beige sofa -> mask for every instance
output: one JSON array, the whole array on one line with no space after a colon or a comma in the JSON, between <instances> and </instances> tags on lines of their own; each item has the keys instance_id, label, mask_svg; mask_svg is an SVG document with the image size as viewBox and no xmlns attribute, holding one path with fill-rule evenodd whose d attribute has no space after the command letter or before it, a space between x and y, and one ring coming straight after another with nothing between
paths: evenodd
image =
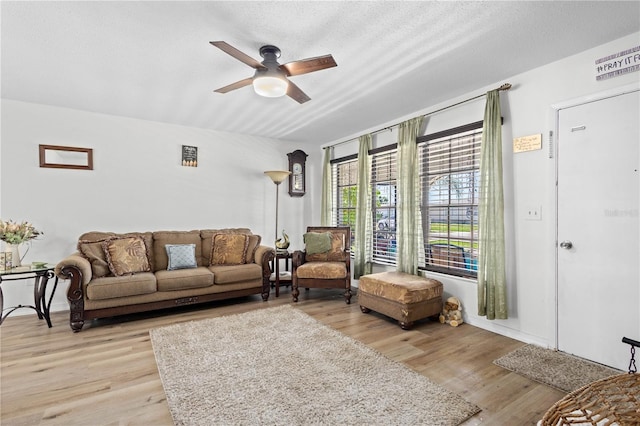
<instances>
[{"instance_id":1,"label":"beige sofa","mask_svg":"<svg viewBox=\"0 0 640 426\"><path fill-rule=\"evenodd\" d=\"M59 262L56 267L56 274L59 278L70 280L67 296L70 307L70 327L75 332L80 331L87 320L245 296L260 293L264 301L268 300L270 289L270 263L276 254L273 248L261 245L261 237L244 228L182 231L137 232L122 234L107 232L89 232L80 236L77 247L78 251Z\"/></svg>"}]
</instances>

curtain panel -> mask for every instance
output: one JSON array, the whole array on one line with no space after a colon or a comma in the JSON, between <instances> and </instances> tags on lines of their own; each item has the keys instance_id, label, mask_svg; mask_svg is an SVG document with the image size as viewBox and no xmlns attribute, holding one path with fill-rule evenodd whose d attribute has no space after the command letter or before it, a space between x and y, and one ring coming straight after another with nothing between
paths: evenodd
<instances>
[{"instance_id":1,"label":"curtain panel","mask_svg":"<svg viewBox=\"0 0 640 426\"><path fill-rule=\"evenodd\" d=\"M331 161L333 151L333 147L327 147L324 151L323 166L321 204L321 226L333 226L333 195Z\"/></svg>"},{"instance_id":2,"label":"curtain panel","mask_svg":"<svg viewBox=\"0 0 640 426\"><path fill-rule=\"evenodd\" d=\"M504 200L503 185L501 116L499 90L491 90L487 95L483 127L480 166L479 232L478 285L478 314L491 320L496 319L507 319L508 315L506 288L505 253L504 220Z\"/></svg>"},{"instance_id":3,"label":"curtain panel","mask_svg":"<svg viewBox=\"0 0 640 426\"><path fill-rule=\"evenodd\" d=\"M369 151L371 147L372 138L370 134L359 136L357 199L355 221L355 238L354 279L358 279L363 275L371 274L372 270L372 260L373 256L372 247L372 217L371 194L371 177L370 158Z\"/></svg>"},{"instance_id":4,"label":"curtain panel","mask_svg":"<svg viewBox=\"0 0 640 426\"><path fill-rule=\"evenodd\" d=\"M416 139L421 128L424 116L420 116L403 122L399 126L399 130L397 154L397 189L396 212L397 227L396 242L397 246L396 265L396 271L417 275L418 269L419 250L424 250L422 225L420 209L421 200Z\"/></svg>"}]
</instances>

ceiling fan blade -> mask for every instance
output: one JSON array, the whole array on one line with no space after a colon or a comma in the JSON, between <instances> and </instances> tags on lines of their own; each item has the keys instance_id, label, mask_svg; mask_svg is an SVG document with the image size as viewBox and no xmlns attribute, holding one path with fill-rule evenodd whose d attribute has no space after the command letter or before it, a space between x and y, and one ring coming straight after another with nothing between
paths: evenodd
<instances>
[{"instance_id":1,"label":"ceiling fan blade","mask_svg":"<svg viewBox=\"0 0 640 426\"><path fill-rule=\"evenodd\" d=\"M299 87L289 80L288 82L287 95L299 103L302 104L312 99L302 91Z\"/></svg>"},{"instance_id":2,"label":"ceiling fan blade","mask_svg":"<svg viewBox=\"0 0 640 426\"><path fill-rule=\"evenodd\" d=\"M250 77L236 82L231 84L215 90L214 92L222 93L226 93L230 91L238 89L246 86L252 84L253 78L254 77Z\"/></svg>"},{"instance_id":3,"label":"ceiling fan blade","mask_svg":"<svg viewBox=\"0 0 640 426\"><path fill-rule=\"evenodd\" d=\"M231 56L246 64L255 69L266 69L266 67L256 60L223 41L212 41L209 43L220 49Z\"/></svg>"},{"instance_id":4,"label":"ceiling fan blade","mask_svg":"<svg viewBox=\"0 0 640 426\"><path fill-rule=\"evenodd\" d=\"M308 73L318 71L320 70L337 66L337 64L331 54L327 55L290 62L279 66L279 68L286 72L288 76L294 76Z\"/></svg>"}]
</instances>

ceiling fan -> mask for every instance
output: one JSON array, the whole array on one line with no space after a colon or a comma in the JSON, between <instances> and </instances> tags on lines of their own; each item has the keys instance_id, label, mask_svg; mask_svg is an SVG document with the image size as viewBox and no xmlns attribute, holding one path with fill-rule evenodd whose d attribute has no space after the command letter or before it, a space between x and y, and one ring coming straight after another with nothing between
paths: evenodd
<instances>
[{"instance_id":1,"label":"ceiling fan","mask_svg":"<svg viewBox=\"0 0 640 426\"><path fill-rule=\"evenodd\" d=\"M218 89L214 92L224 93L244 87L251 84L259 95L267 97L277 97L287 95L301 104L311 99L296 85L287 78L289 77L309 73L337 66L331 54L327 55L304 59L280 65L277 60L281 54L280 49L272 45L262 46L259 51L260 56L264 59L261 63L223 41L211 41L210 43L231 56L248 65L256 70L253 76L236 82Z\"/></svg>"}]
</instances>

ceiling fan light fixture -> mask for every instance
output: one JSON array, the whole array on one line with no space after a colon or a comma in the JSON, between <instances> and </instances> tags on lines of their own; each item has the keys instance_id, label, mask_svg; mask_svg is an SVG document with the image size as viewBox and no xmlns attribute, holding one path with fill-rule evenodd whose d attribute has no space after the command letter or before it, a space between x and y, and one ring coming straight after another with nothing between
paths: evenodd
<instances>
[{"instance_id":1,"label":"ceiling fan light fixture","mask_svg":"<svg viewBox=\"0 0 640 426\"><path fill-rule=\"evenodd\" d=\"M254 90L258 95L266 97L279 97L284 96L287 92L288 86L288 82L284 79L280 77L276 76L271 76L268 75L264 76L260 76L253 79L253 86Z\"/></svg>"}]
</instances>

